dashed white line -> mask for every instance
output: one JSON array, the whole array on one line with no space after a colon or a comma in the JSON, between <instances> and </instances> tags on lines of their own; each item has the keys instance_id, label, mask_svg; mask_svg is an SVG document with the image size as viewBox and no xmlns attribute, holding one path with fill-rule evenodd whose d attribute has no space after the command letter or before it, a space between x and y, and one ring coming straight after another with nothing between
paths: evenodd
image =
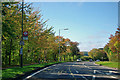
<instances>
[{"instance_id":1,"label":"dashed white line","mask_svg":"<svg viewBox=\"0 0 120 80\"><path fill-rule=\"evenodd\" d=\"M96 74L96 70L94 70L94 74Z\"/></svg>"},{"instance_id":2,"label":"dashed white line","mask_svg":"<svg viewBox=\"0 0 120 80\"><path fill-rule=\"evenodd\" d=\"M106 75L109 75L113 73L115 71L109 71L109 73L106 73ZM102 73L100 74L105 74L103 73L97 70L94 70L94 73L95 74L97 72ZM93 76L92 80L95 80L96 75L95 77L95 75L93 75ZM88 69L93 69L91 68L88 66L87 66L83 63L84 66L90 68ZM112 78L116 78L118 77L110 76Z\"/></svg>"},{"instance_id":3,"label":"dashed white line","mask_svg":"<svg viewBox=\"0 0 120 80\"><path fill-rule=\"evenodd\" d=\"M81 75L83 79L84 78L85 80L89 80L87 78Z\"/></svg>"},{"instance_id":4,"label":"dashed white line","mask_svg":"<svg viewBox=\"0 0 120 80\"><path fill-rule=\"evenodd\" d=\"M77 70L76 73L79 73Z\"/></svg>"},{"instance_id":5,"label":"dashed white line","mask_svg":"<svg viewBox=\"0 0 120 80\"><path fill-rule=\"evenodd\" d=\"M96 80L95 79L96 75L95 77L96 71L97 70L94 70L94 74L92 80Z\"/></svg>"},{"instance_id":6,"label":"dashed white line","mask_svg":"<svg viewBox=\"0 0 120 80\"><path fill-rule=\"evenodd\" d=\"M95 76L94 74L92 80L95 80Z\"/></svg>"}]
</instances>

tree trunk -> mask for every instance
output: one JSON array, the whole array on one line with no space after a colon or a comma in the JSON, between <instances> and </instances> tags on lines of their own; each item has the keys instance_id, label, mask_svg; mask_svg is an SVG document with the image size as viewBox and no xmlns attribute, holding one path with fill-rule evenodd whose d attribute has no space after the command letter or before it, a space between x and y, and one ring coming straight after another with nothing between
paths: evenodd
<instances>
[{"instance_id":1,"label":"tree trunk","mask_svg":"<svg viewBox=\"0 0 120 80\"><path fill-rule=\"evenodd\" d=\"M74 54L73 56L73 62L74 60Z\"/></svg>"},{"instance_id":2,"label":"tree trunk","mask_svg":"<svg viewBox=\"0 0 120 80\"><path fill-rule=\"evenodd\" d=\"M64 62L65 60L65 54L64 56Z\"/></svg>"},{"instance_id":3,"label":"tree trunk","mask_svg":"<svg viewBox=\"0 0 120 80\"><path fill-rule=\"evenodd\" d=\"M57 54L53 55L54 59L55 62L56 60L56 55Z\"/></svg>"},{"instance_id":4,"label":"tree trunk","mask_svg":"<svg viewBox=\"0 0 120 80\"><path fill-rule=\"evenodd\" d=\"M46 49L44 49L44 57L45 55L44 60L46 63Z\"/></svg>"},{"instance_id":5,"label":"tree trunk","mask_svg":"<svg viewBox=\"0 0 120 80\"><path fill-rule=\"evenodd\" d=\"M9 58L9 65L11 65L11 55L12 43L12 39L10 39L10 47Z\"/></svg>"},{"instance_id":6,"label":"tree trunk","mask_svg":"<svg viewBox=\"0 0 120 80\"><path fill-rule=\"evenodd\" d=\"M7 45L5 41L6 48L5 55L5 65L7 65Z\"/></svg>"}]
</instances>

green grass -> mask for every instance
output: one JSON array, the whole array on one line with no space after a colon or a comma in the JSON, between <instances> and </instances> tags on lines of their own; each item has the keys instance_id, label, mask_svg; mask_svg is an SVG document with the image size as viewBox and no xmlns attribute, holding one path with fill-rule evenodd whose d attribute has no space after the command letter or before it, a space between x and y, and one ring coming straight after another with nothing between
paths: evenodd
<instances>
[{"instance_id":1,"label":"green grass","mask_svg":"<svg viewBox=\"0 0 120 80\"><path fill-rule=\"evenodd\" d=\"M14 78L18 76L16 75L25 74L23 73L28 72L34 70L35 70L36 67L43 67L47 65L58 63L62 63L60 62L49 62L51 63L38 64L31 65L27 66L23 66L23 68L17 67L7 69L3 70L2 71L2 77L3 79L8 78Z\"/></svg>"},{"instance_id":2,"label":"green grass","mask_svg":"<svg viewBox=\"0 0 120 80\"><path fill-rule=\"evenodd\" d=\"M118 68L118 62L113 62L105 61L102 61L98 62L94 62L97 64L103 64L101 65L114 68Z\"/></svg>"}]
</instances>

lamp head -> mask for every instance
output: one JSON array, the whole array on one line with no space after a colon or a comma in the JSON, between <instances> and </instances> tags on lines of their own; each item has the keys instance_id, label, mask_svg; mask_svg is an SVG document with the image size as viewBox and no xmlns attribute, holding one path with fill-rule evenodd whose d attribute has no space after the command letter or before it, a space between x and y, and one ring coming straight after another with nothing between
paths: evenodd
<instances>
[{"instance_id":1,"label":"lamp head","mask_svg":"<svg viewBox=\"0 0 120 80\"><path fill-rule=\"evenodd\" d=\"M68 28L63 29L66 30L68 30Z\"/></svg>"}]
</instances>

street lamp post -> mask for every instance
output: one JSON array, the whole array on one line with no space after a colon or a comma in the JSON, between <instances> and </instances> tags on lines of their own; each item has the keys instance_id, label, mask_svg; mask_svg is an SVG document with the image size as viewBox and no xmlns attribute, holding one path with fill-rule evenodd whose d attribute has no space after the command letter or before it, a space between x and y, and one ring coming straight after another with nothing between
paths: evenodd
<instances>
[{"instance_id":1,"label":"street lamp post","mask_svg":"<svg viewBox=\"0 0 120 80\"><path fill-rule=\"evenodd\" d=\"M66 29L59 29L59 61L61 61L60 50L60 30L68 30L68 28L64 28Z\"/></svg>"},{"instance_id":2,"label":"street lamp post","mask_svg":"<svg viewBox=\"0 0 120 80\"><path fill-rule=\"evenodd\" d=\"M21 58L19 59L21 59L20 63L21 69L23 66L23 58L22 60L23 54L23 44L21 44L20 54ZM24 0L22 0L22 28L21 26L22 30L22 38L21 36L22 40L21 40L23 43L23 12Z\"/></svg>"}]
</instances>

